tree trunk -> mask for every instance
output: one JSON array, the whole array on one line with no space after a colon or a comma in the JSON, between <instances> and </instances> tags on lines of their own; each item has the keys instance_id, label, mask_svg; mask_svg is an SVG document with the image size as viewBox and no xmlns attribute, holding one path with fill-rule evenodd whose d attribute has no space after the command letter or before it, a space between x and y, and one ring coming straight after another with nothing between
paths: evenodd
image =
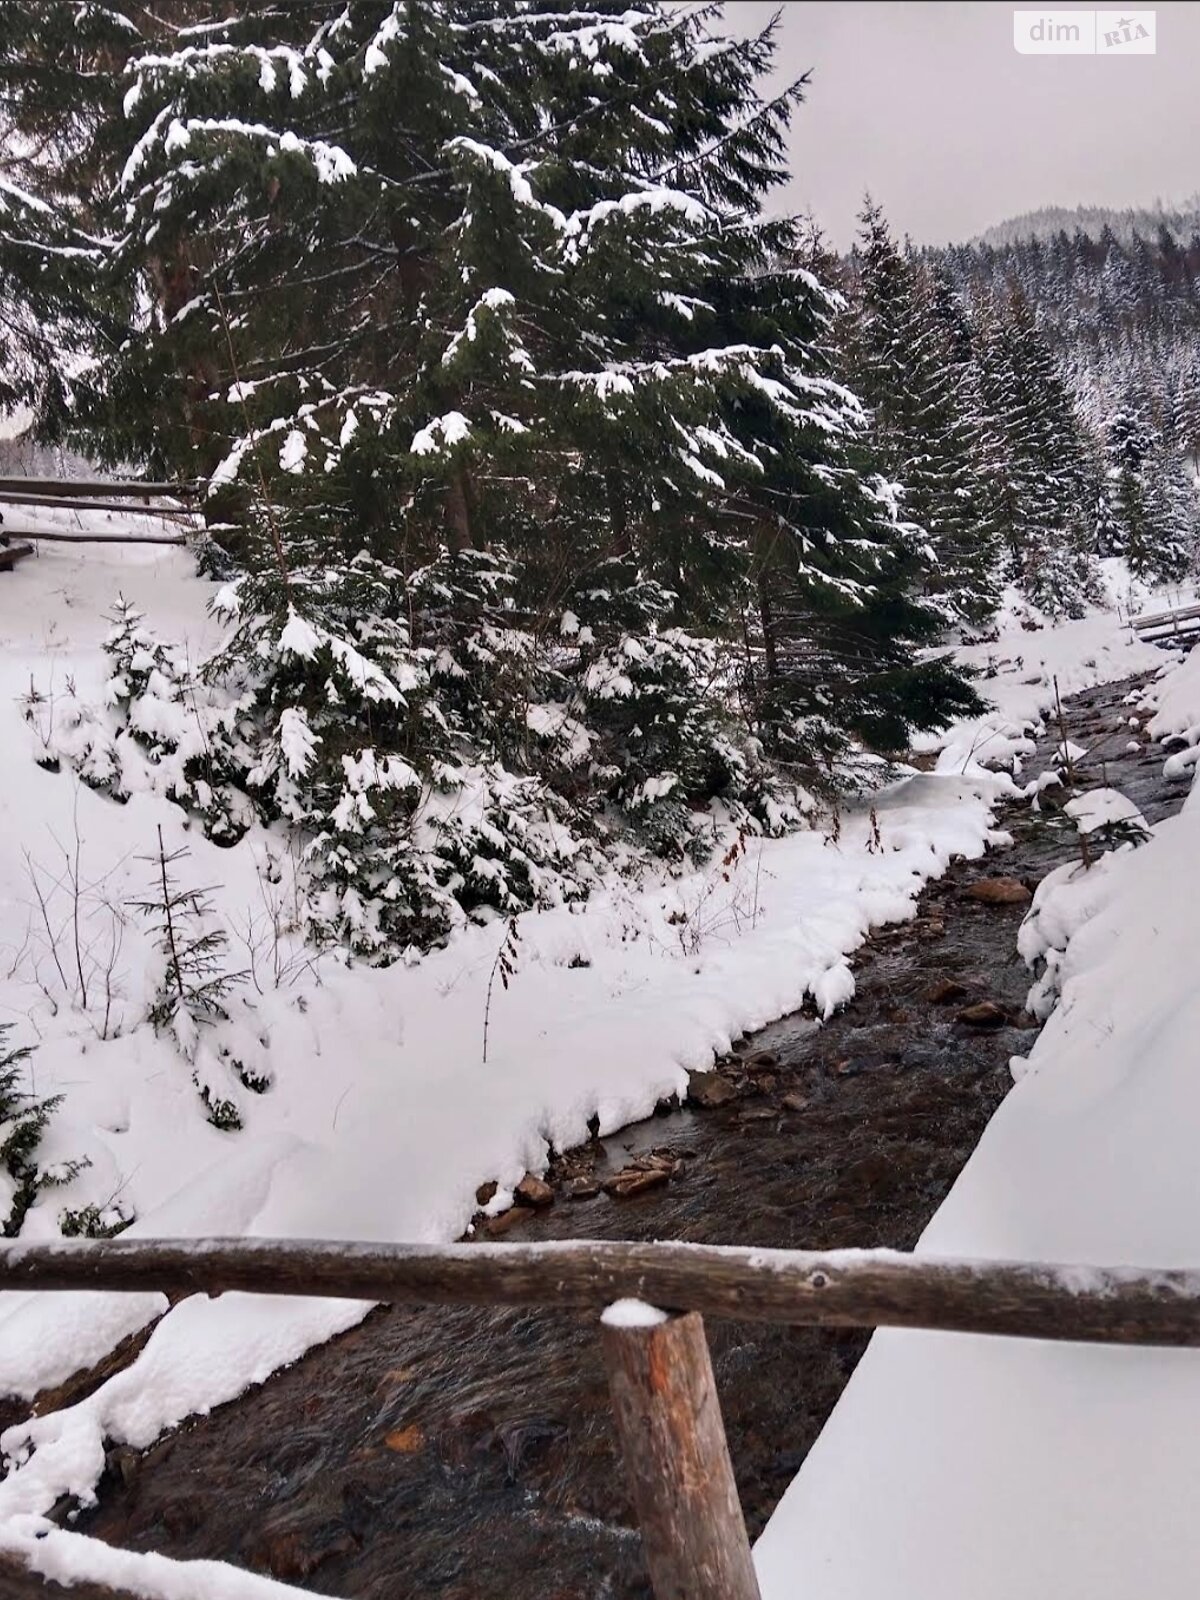
<instances>
[{"instance_id":1,"label":"tree trunk","mask_svg":"<svg viewBox=\"0 0 1200 1600\"><path fill-rule=\"evenodd\" d=\"M779 676L777 646L773 613L765 573L760 573L757 581L760 625L763 633L765 670L768 687L777 683Z\"/></svg>"},{"instance_id":2,"label":"tree trunk","mask_svg":"<svg viewBox=\"0 0 1200 1600\"><path fill-rule=\"evenodd\" d=\"M447 485L446 502L449 527L449 546L452 554L458 555L473 544L469 493L465 470L461 468L455 468Z\"/></svg>"}]
</instances>

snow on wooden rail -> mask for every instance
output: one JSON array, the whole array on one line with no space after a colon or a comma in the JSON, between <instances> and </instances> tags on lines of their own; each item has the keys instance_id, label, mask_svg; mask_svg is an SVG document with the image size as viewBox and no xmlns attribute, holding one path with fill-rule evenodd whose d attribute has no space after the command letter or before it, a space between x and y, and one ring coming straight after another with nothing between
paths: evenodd
<instances>
[{"instance_id":1,"label":"snow on wooden rail","mask_svg":"<svg viewBox=\"0 0 1200 1600\"><path fill-rule=\"evenodd\" d=\"M3 539L68 543L184 545L188 532L199 531L198 511L189 503L199 491L195 484L121 480L84 480L17 477L0 477L0 521ZM120 531L83 525L63 527L12 526L13 507L16 515L35 523L37 511L66 511L80 520L86 513L119 513L139 520L142 527ZM180 525L179 531L145 531L145 519ZM164 505L151 502L166 496L176 503ZM12 566L15 557L3 565Z\"/></svg>"},{"instance_id":2,"label":"snow on wooden rail","mask_svg":"<svg viewBox=\"0 0 1200 1600\"><path fill-rule=\"evenodd\" d=\"M1200 618L1200 603L1189 606L1181 606L1158 612L1140 614L1133 619L1133 627L1137 630L1185 619Z\"/></svg>"},{"instance_id":3,"label":"snow on wooden rail","mask_svg":"<svg viewBox=\"0 0 1200 1600\"><path fill-rule=\"evenodd\" d=\"M1132 629L1140 638L1146 638L1151 642L1168 642L1175 637L1190 635L1200 630L1200 603L1188 606L1182 606L1159 612L1143 614L1132 619Z\"/></svg>"},{"instance_id":4,"label":"snow on wooden rail","mask_svg":"<svg viewBox=\"0 0 1200 1600\"><path fill-rule=\"evenodd\" d=\"M187 543L186 535L179 533L122 533L91 531L86 529L70 530L23 529L12 527L5 521L2 532L5 537L16 537L21 539L74 544L89 543L135 545L139 544L181 546ZM5 503L0 495L0 508Z\"/></svg>"},{"instance_id":5,"label":"snow on wooden rail","mask_svg":"<svg viewBox=\"0 0 1200 1600\"><path fill-rule=\"evenodd\" d=\"M816 1252L682 1244L599 1241L444 1246L267 1239L117 1240L0 1245L0 1289L206 1292L234 1291L416 1303L458 1303L600 1309L620 1299L636 1299L669 1309L789 1325L891 1326L1112 1344L1200 1346L1200 1271L1078 1266L917 1256L888 1250Z\"/></svg>"},{"instance_id":6,"label":"snow on wooden rail","mask_svg":"<svg viewBox=\"0 0 1200 1600\"><path fill-rule=\"evenodd\" d=\"M96 496L122 499L164 496L179 498L192 498L199 494L200 486L193 482L161 482L157 481L49 478L0 476L0 497L10 494L29 496L67 498L74 500L86 500Z\"/></svg>"},{"instance_id":7,"label":"snow on wooden rail","mask_svg":"<svg viewBox=\"0 0 1200 1600\"><path fill-rule=\"evenodd\" d=\"M122 499L89 498L85 500L56 495L0 490L0 507L17 506L67 510L77 515L99 511L118 512L128 516L193 523L199 514L194 508L178 505L148 504L144 506L133 505Z\"/></svg>"}]
</instances>

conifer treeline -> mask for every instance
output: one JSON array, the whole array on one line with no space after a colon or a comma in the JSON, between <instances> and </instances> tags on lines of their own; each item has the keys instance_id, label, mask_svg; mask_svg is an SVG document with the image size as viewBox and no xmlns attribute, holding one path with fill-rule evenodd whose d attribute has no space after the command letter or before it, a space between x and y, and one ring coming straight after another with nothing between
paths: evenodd
<instances>
[{"instance_id":1,"label":"conifer treeline","mask_svg":"<svg viewBox=\"0 0 1200 1600\"><path fill-rule=\"evenodd\" d=\"M848 371L873 412L872 438L891 476L904 487L903 505L924 530L930 555L925 585L950 618L978 622L994 612L1001 583L1012 582L1050 616L1077 616L1096 589L1093 520L1102 482L1070 400L1028 304L1018 292L967 305L943 273L900 251L878 206L867 202L857 247L844 270L848 306L844 337Z\"/></svg>"},{"instance_id":2,"label":"conifer treeline","mask_svg":"<svg viewBox=\"0 0 1200 1600\"><path fill-rule=\"evenodd\" d=\"M10 392L101 458L204 479L230 641L193 684L178 685L155 641L155 745L146 747L137 705L119 695L82 771L119 796L123 761L147 760L173 795L231 843L257 821L291 823L306 843L313 928L380 959L439 939L459 918L582 894L615 859L703 857L725 825L779 831L800 819L804 793L863 744L885 752L976 704L969 687L932 645L950 623L984 621L1009 577L1050 613L1076 612L1091 587L1101 480L1028 304L1017 295L981 309L895 247L873 209L844 301L831 287L840 271L799 223L769 214L801 85L766 96L774 29L740 42L713 33L714 10L531 7L499 0L313 0L213 6L182 0L125 9L56 0L0 7L0 94L8 121L7 227L0 236ZM1127 437L1104 538L1157 550L1146 461Z\"/></svg>"},{"instance_id":3,"label":"conifer treeline","mask_svg":"<svg viewBox=\"0 0 1200 1600\"><path fill-rule=\"evenodd\" d=\"M1038 216L1022 219L1025 236L1002 243L979 243L923 253L926 260L936 260L967 296L999 293L1016 284L1032 305L1090 426L1102 434L1118 411L1130 405L1143 413L1147 426L1170 433L1195 463L1200 463L1200 234L1195 213L1185 212L1153 223L1153 217L1098 214L1089 229L1038 228Z\"/></svg>"},{"instance_id":4,"label":"conifer treeline","mask_svg":"<svg viewBox=\"0 0 1200 1600\"><path fill-rule=\"evenodd\" d=\"M1124 554L1135 572L1151 578L1177 578L1195 564L1197 541L1195 475L1200 466L1200 234L1195 233L1193 213L1165 214L1152 238L1138 229L1142 214L1096 216L1094 232L1051 228L1039 235L1036 216L1021 220L1028 237L920 252L924 266L950 282L968 304L983 305L1016 297L1030 307L1099 462L1104 490L1096 503L1095 547L1100 555Z\"/></svg>"}]
</instances>

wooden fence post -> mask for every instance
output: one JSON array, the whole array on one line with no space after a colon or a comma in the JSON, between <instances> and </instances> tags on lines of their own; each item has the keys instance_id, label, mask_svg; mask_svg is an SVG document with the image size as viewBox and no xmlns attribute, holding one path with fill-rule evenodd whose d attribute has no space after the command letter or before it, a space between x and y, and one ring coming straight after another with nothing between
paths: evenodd
<instances>
[{"instance_id":1,"label":"wooden fence post","mask_svg":"<svg viewBox=\"0 0 1200 1600\"><path fill-rule=\"evenodd\" d=\"M656 1600L761 1600L731 1464L703 1322L698 1312L672 1316L626 1300L603 1314L602 1338L619 1437Z\"/></svg>"}]
</instances>

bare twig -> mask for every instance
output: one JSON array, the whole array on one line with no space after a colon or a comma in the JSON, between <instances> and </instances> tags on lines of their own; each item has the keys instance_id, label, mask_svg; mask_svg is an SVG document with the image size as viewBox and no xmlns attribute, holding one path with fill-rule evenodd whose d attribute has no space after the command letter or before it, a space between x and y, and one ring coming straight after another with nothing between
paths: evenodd
<instances>
[{"instance_id":1,"label":"bare twig","mask_svg":"<svg viewBox=\"0 0 1200 1600\"><path fill-rule=\"evenodd\" d=\"M495 980L499 975L504 991L508 989L510 980L516 973L520 935L515 916L508 921L504 938L491 968L486 993L483 1023L482 1058L483 1064L487 1063L491 1006Z\"/></svg>"}]
</instances>

